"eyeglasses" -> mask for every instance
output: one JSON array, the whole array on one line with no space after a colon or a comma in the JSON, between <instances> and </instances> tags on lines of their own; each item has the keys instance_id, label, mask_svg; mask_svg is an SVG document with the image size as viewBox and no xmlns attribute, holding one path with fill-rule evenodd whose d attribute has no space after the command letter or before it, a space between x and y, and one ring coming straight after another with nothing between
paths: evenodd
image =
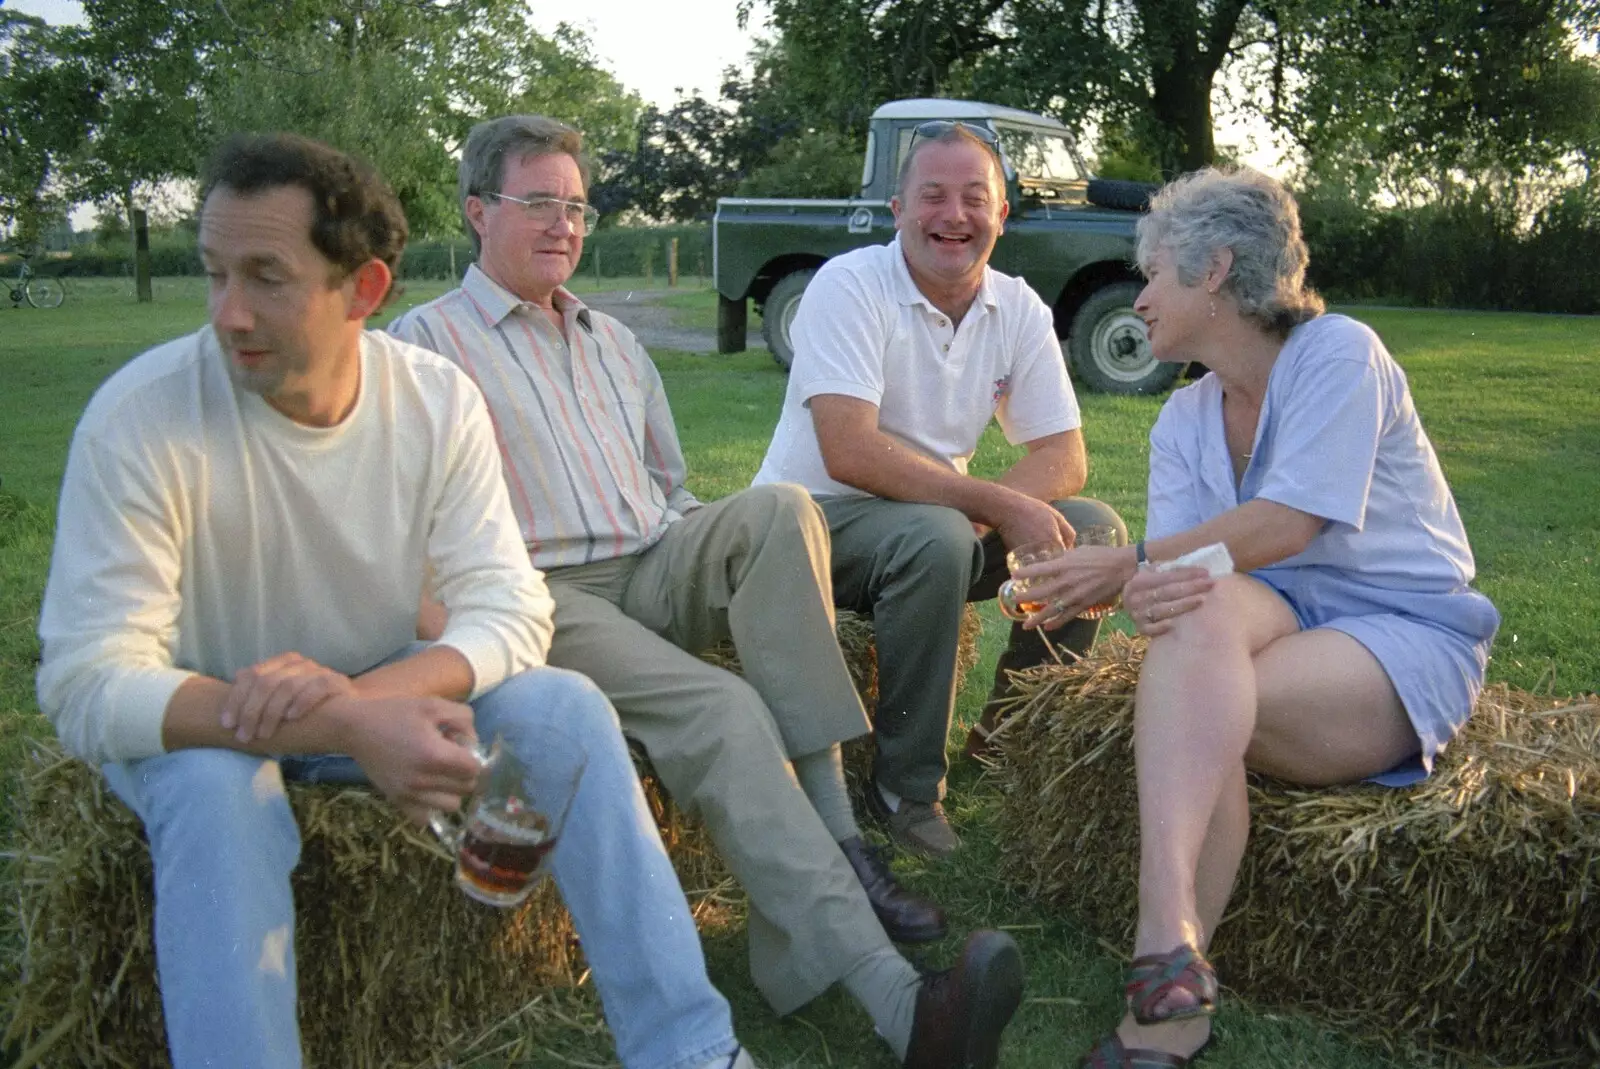
<instances>
[{"instance_id":1,"label":"eyeglasses","mask_svg":"<svg viewBox=\"0 0 1600 1069\"><path fill-rule=\"evenodd\" d=\"M989 128L962 121L944 120L930 120L919 124L913 128L913 144L918 137L926 139L938 138L958 128L972 135L998 153L999 147L999 139L997 134Z\"/></svg>"},{"instance_id":2,"label":"eyeglasses","mask_svg":"<svg viewBox=\"0 0 1600 1069\"><path fill-rule=\"evenodd\" d=\"M547 228L554 225L563 216L576 233L583 234L593 230L599 219L599 211L590 204L547 197L524 199L499 193L485 193L480 196L491 197L503 202L510 202L520 206L522 214L532 223Z\"/></svg>"}]
</instances>

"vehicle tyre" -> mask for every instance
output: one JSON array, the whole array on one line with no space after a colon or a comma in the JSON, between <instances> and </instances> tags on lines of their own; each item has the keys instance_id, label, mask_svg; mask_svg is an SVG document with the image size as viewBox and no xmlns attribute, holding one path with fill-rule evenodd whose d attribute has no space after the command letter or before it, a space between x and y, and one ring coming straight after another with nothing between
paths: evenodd
<instances>
[{"instance_id":1,"label":"vehicle tyre","mask_svg":"<svg viewBox=\"0 0 1600 1069\"><path fill-rule=\"evenodd\" d=\"M1151 355L1144 323L1132 308L1141 287L1131 282L1119 282L1104 287L1090 296L1074 315L1067 340L1067 354L1075 380L1093 391L1121 394L1152 394L1164 391L1183 373L1184 364L1159 362Z\"/></svg>"},{"instance_id":2,"label":"vehicle tyre","mask_svg":"<svg viewBox=\"0 0 1600 1069\"><path fill-rule=\"evenodd\" d=\"M1148 210L1151 195L1160 188L1159 184L1139 181L1095 178L1087 182L1086 197L1090 204L1100 207L1141 212Z\"/></svg>"},{"instance_id":3,"label":"vehicle tyre","mask_svg":"<svg viewBox=\"0 0 1600 1069\"><path fill-rule=\"evenodd\" d=\"M55 308L61 305L65 296L65 288L57 278L36 276L28 281L25 294L28 301L34 308Z\"/></svg>"},{"instance_id":4,"label":"vehicle tyre","mask_svg":"<svg viewBox=\"0 0 1600 1069\"><path fill-rule=\"evenodd\" d=\"M775 362L786 371L791 367L794 354L790 336L793 320L804 291L817 272L813 269L805 269L785 275L772 289L766 299L762 314L762 334Z\"/></svg>"}]
</instances>

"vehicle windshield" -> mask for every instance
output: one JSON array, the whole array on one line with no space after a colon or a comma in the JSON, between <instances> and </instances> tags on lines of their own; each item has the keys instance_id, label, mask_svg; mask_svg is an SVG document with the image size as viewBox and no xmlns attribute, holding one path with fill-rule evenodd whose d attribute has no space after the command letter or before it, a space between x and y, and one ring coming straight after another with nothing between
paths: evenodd
<instances>
[{"instance_id":1,"label":"vehicle windshield","mask_svg":"<svg viewBox=\"0 0 1600 1069\"><path fill-rule=\"evenodd\" d=\"M1004 154L1016 172L1020 183L1025 187L1057 187L1084 180L1086 176L1080 167L1072 141L1066 135L1039 128L995 124Z\"/></svg>"}]
</instances>

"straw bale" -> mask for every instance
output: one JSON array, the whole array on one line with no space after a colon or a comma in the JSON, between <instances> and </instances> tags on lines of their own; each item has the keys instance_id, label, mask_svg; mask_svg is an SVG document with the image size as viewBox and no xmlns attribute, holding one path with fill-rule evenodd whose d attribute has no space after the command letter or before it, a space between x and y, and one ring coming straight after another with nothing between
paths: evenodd
<instances>
[{"instance_id":1,"label":"straw bale","mask_svg":"<svg viewBox=\"0 0 1600 1069\"><path fill-rule=\"evenodd\" d=\"M404 822L381 798L364 789L288 784L289 799L301 828L302 858L293 878L302 1042L309 1065L363 1066L446 1065L486 1035L510 1024L566 1023L551 993L579 981L585 967L566 911L548 880L525 905L512 912L481 907L455 889L448 857L430 835ZM20 773L16 895L6 909L21 946L21 981L5 994L12 1042L47 1048L40 1065L140 1068L169 1065L154 966L150 859L138 819L107 789L101 776L48 743L34 746ZM673 807L641 752L635 752L645 795L701 926L732 916L731 879L699 823ZM839 635L850 670L865 699L875 697L876 675L870 621L841 613ZM706 657L737 672L737 659L728 648ZM962 643L975 651L975 629Z\"/></svg>"},{"instance_id":2,"label":"straw bale","mask_svg":"<svg viewBox=\"0 0 1600 1069\"><path fill-rule=\"evenodd\" d=\"M1362 785L1312 791L1251 777L1252 835L1227 915L1211 948L1225 983L1255 1002L1310 1010L1402 1050L1458 1051L1525 1062L1556 1058L1589 1065L1600 1061L1600 705L1538 698L1497 684L1486 689L1464 731L1439 759L1429 780L1405 791ZM998 735L1006 869L1031 895L1057 904L1121 946L1131 946L1136 903L1138 831L1131 739L1133 694L1144 641L1110 634L1079 664L1045 666L1019 674L1014 716ZM1073 819L1041 819L1041 814L1074 814Z\"/></svg>"}]
</instances>

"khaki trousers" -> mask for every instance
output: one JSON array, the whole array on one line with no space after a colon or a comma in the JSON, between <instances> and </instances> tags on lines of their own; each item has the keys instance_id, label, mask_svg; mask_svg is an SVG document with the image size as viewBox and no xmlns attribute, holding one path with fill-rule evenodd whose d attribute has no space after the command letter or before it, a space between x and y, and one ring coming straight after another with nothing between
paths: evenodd
<instances>
[{"instance_id":1,"label":"khaki trousers","mask_svg":"<svg viewBox=\"0 0 1600 1069\"><path fill-rule=\"evenodd\" d=\"M625 734L641 743L675 802L698 815L749 898L749 963L756 986L780 1015L799 1009L888 941L848 863L801 790L787 761L862 734L870 728L835 637L827 531L819 509L799 487L777 484L752 488L700 508L670 526L660 542L640 554L547 573L555 604L555 635L548 662L588 675L616 705ZM745 679L701 661L694 653L730 636L739 652Z\"/></svg>"}]
</instances>

